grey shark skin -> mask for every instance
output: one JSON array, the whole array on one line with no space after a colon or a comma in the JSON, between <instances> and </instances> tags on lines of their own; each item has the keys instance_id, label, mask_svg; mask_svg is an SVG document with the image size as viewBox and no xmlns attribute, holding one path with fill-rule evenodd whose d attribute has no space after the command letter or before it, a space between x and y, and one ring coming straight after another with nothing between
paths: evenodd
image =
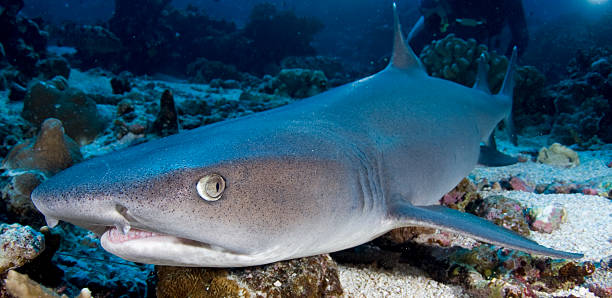
<instances>
[{"instance_id":1,"label":"grey shark skin","mask_svg":"<svg viewBox=\"0 0 612 298\"><path fill-rule=\"evenodd\" d=\"M436 205L440 197L452 188L473 169L479 157L479 144L489 136L498 122L509 114L511 106L512 74L510 70L501 94L491 95L486 86L486 71L481 72L475 88L467 88L451 82L427 76L417 56L404 44L396 14L394 51L390 65L377 74L278 109L203 127L85 161L54 176L34 190L31 199L52 226L63 220L100 233L102 246L111 253L132 261L164 265L222 267L249 266L340 250L364 243L394 228L406 226L428 226L456 232L487 242L538 254L562 258L576 258L582 255L549 249L480 218ZM221 177L226 186L218 184L210 191L222 193L217 201L205 200L197 188L199 179L212 176Z\"/></svg>"}]
</instances>

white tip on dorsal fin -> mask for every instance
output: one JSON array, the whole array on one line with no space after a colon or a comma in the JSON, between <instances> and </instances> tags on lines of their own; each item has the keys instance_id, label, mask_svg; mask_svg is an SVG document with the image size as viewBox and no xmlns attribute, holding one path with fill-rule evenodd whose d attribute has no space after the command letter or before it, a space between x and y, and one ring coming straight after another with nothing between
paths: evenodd
<instances>
[{"instance_id":1,"label":"white tip on dorsal fin","mask_svg":"<svg viewBox=\"0 0 612 298\"><path fill-rule=\"evenodd\" d=\"M514 46L511 58L508 64L508 67L503 84L498 94L505 95L512 97L513 93L514 85L515 87L514 72L515 65L517 58L517 48L518 47Z\"/></svg>"},{"instance_id":2,"label":"white tip on dorsal fin","mask_svg":"<svg viewBox=\"0 0 612 298\"><path fill-rule=\"evenodd\" d=\"M476 80L474 85L473 88L478 89L490 94L490 91L488 83L488 73L485 54L483 53L482 53L478 60L478 71L476 76Z\"/></svg>"},{"instance_id":3,"label":"white tip on dorsal fin","mask_svg":"<svg viewBox=\"0 0 612 298\"><path fill-rule=\"evenodd\" d=\"M401 28L397 11L397 6L395 2L393 3L394 25L394 39L393 52L389 66L391 66L400 69L406 69L417 68L424 69L420 61L413 51L405 42Z\"/></svg>"}]
</instances>

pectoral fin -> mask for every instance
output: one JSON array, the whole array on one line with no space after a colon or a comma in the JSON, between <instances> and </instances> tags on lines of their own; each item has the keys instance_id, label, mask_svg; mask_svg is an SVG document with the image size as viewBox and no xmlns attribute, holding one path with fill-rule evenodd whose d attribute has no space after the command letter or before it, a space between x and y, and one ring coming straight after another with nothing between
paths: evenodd
<instances>
[{"instance_id":1,"label":"pectoral fin","mask_svg":"<svg viewBox=\"0 0 612 298\"><path fill-rule=\"evenodd\" d=\"M486 220L471 214L462 212L442 206L414 206L408 203L397 203L393 208L392 215L399 223L398 227L409 226L421 226L435 228L467 236L480 241L526 252L534 254L558 258L582 258L582 254L561 251L545 247L512 231L496 225Z\"/></svg>"}]
</instances>

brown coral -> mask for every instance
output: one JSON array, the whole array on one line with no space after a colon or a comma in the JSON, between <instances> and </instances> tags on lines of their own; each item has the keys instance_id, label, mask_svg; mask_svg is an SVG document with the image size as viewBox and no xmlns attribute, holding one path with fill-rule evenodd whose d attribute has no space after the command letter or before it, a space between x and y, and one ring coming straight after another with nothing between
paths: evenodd
<instances>
[{"instance_id":1,"label":"brown coral","mask_svg":"<svg viewBox=\"0 0 612 298\"><path fill-rule=\"evenodd\" d=\"M42 123L46 118L57 118L63 122L67 134L81 144L86 144L92 142L95 138L103 129L104 125L100 119L95 102L83 92L77 89L68 87L66 80L61 77L57 77L52 80L47 82L38 82L30 87L24 101L24 107L22 113L23 118L37 125Z\"/></svg>"},{"instance_id":2,"label":"brown coral","mask_svg":"<svg viewBox=\"0 0 612 298\"><path fill-rule=\"evenodd\" d=\"M169 267L167 266L156 266L158 279L157 288L157 297L161 298L168 297L188 297L199 298L212 297L243 296L247 292L239 286L236 281L228 279L228 271L224 269L205 268Z\"/></svg>"},{"instance_id":3,"label":"brown coral","mask_svg":"<svg viewBox=\"0 0 612 298\"><path fill-rule=\"evenodd\" d=\"M7 157L2 163L2 169L10 170L5 174L10 177L10 181L1 191L3 201L8 201L7 208L13 215L18 215L23 222L38 225L42 221L30 199L30 195L34 188L40 184L44 179L78 162L83 159L78 146L74 141L64 134L64 130L61 121L51 118L42 123L40 132L36 138L17 145L10 151Z\"/></svg>"},{"instance_id":4,"label":"brown coral","mask_svg":"<svg viewBox=\"0 0 612 298\"><path fill-rule=\"evenodd\" d=\"M13 170L38 170L42 172L46 175L52 175L82 160L82 156L80 152L79 147L72 139L64 134L64 129L60 120L52 118L48 118L42 123L40 131L36 138L17 145L11 150L2 164L2 168Z\"/></svg>"},{"instance_id":5,"label":"brown coral","mask_svg":"<svg viewBox=\"0 0 612 298\"><path fill-rule=\"evenodd\" d=\"M273 297L315 297L341 295L342 291L337 270L337 266L328 255L321 255L311 257L296 259L255 267L228 269L204 268L188 268L157 266L158 281L157 292L157 297L214 297L261 296L262 294Z\"/></svg>"}]
</instances>

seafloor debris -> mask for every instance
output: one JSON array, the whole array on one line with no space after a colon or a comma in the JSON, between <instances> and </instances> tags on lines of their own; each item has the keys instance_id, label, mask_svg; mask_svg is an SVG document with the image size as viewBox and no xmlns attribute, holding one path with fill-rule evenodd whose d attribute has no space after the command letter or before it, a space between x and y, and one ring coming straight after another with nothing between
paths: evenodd
<instances>
[{"instance_id":1,"label":"seafloor debris","mask_svg":"<svg viewBox=\"0 0 612 298\"><path fill-rule=\"evenodd\" d=\"M572 168L578 166L580 163L580 161L577 153L571 149L558 143L554 143L548 148L544 147L540 149L539 154L538 152L537 162L557 166L567 168Z\"/></svg>"},{"instance_id":2,"label":"seafloor debris","mask_svg":"<svg viewBox=\"0 0 612 298\"><path fill-rule=\"evenodd\" d=\"M328 255L320 255L311 257L296 259L255 267L227 269L205 268L192 268L157 266L158 283L157 288L157 297L227 297L250 296L254 297L262 295L273 297L308 297L339 296L343 292L339 279L337 265Z\"/></svg>"}]
</instances>

